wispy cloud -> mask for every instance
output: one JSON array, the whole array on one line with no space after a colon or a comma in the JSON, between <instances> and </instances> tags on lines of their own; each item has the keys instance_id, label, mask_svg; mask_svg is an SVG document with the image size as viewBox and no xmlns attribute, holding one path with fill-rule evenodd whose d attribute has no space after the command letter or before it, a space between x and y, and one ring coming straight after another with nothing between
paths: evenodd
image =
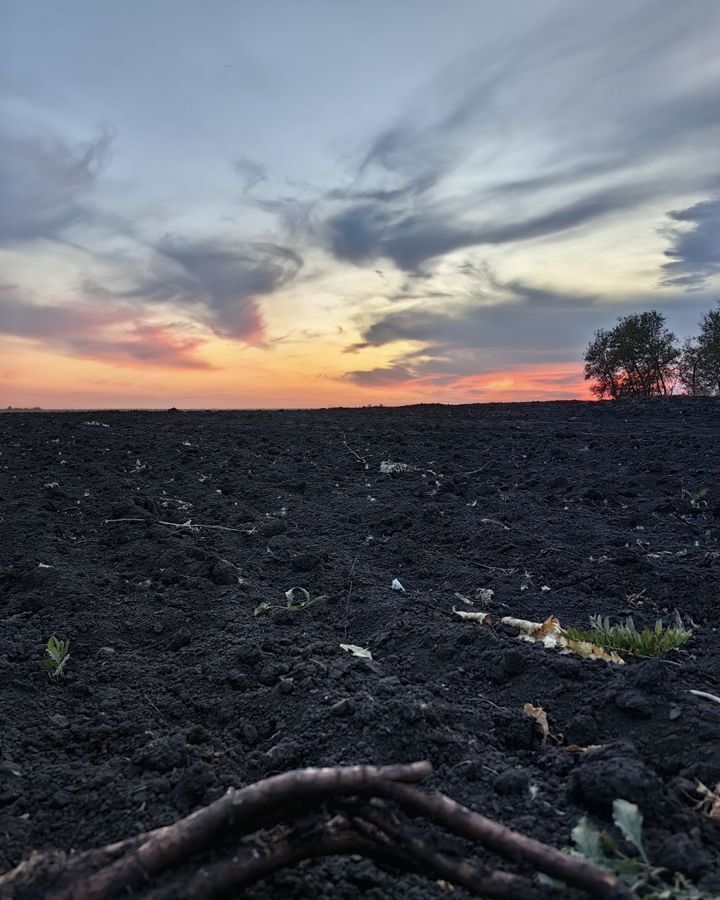
<instances>
[{"instance_id":1,"label":"wispy cloud","mask_svg":"<svg viewBox=\"0 0 720 900\"><path fill-rule=\"evenodd\" d=\"M98 175L107 162L112 135L106 131L85 144L72 145L59 139L12 135L6 132L0 136L0 246L43 239L60 239L74 226L91 223L95 215L89 203Z\"/></svg>"},{"instance_id":2,"label":"wispy cloud","mask_svg":"<svg viewBox=\"0 0 720 900\"><path fill-rule=\"evenodd\" d=\"M704 188L717 172L711 149L720 132L720 75L704 65L702 53L690 59L689 49L709 40L703 29L720 25L720 11L710 3L693 3L693 16L676 4L642 2L611 10L599 18L572 10L505 45L486 49L480 66L476 53L458 62L428 85L421 100L371 141L349 186L328 192L324 211L317 211L321 238L336 260L362 265L385 258L404 271L416 271L447 255L466 248L508 244L562 235L665 196ZM686 166L687 153L695 154L694 167ZM513 178L504 175L512 169L527 173ZM462 179L472 186L458 191Z\"/></svg>"},{"instance_id":3,"label":"wispy cloud","mask_svg":"<svg viewBox=\"0 0 720 900\"><path fill-rule=\"evenodd\" d=\"M616 299L612 312L597 294L557 291L547 286L530 284L520 279L502 280L487 266L483 273L475 273L478 280L477 294L450 305L440 302L416 302L409 306L379 313L362 329L361 341L347 348L361 357L364 349L402 345L389 364L368 369L356 368L345 373L344 378L360 386L370 387L414 384L447 388L468 383L468 379L485 376L519 367L541 367L549 379L554 369L572 363L578 373L583 349L595 329L604 327L618 315L654 305L672 313L687 307L682 299L665 297L660 304L657 297L634 295Z\"/></svg>"},{"instance_id":4,"label":"wispy cloud","mask_svg":"<svg viewBox=\"0 0 720 900\"><path fill-rule=\"evenodd\" d=\"M209 239L194 240L169 236L147 247L144 263L125 264L117 274L118 284L110 287L87 283L86 291L123 299L143 305L169 304L186 312L194 321L204 325L221 338L256 343L262 342L264 329L259 303L260 299L278 291L295 279L303 264L303 258L292 248L270 242L245 243L226 239Z\"/></svg>"},{"instance_id":5,"label":"wispy cloud","mask_svg":"<svg viewBox=\"0 0 720 900\"><path fill-rule=\"evenodd\" d=\"M268 174L266 169L262 164L241 154L234 162L233 167L236 173L240 177L242 184L244 193L247 193L260 183L268 180Z\"/></svg>"},{"instance_id":6,"label":"wispy cloud","mask_svg":"<svg viewBox=\"0 0 720 900\"><path fill-rule=\"evenodd\" d=\"M670 286L678 286L690 289L698 289L707 286L711 279L720 275L720 195L711 199L697 203L686 209L671 211L668 216L677 225L670 229L671 246L664 253L671 261L663 265L663 284Z\"/></svg>"},{"instance_id":7,"label":"wispy cloud","mask_svg":"<svg viewBox=\"0 0 720 900\"><path fill-rule=\"evenodd\" d=\"M641 202L657 195L658 185L650 183L624 186L591 192L572 202L560 204L527 218L502 222L462 223L463 212L457 209L452 216L447 206L429 206L420 212L411 213L394 211L385 204L369 204L355 205L331 217L327 223L330 248L337 259L362 264L380 258L390 259L399 269L412 272L417 270L428 261L455 251L477 246L515 243L559 234L593 222L608 214L635 207Z\"/></svg>"}]
</instances>

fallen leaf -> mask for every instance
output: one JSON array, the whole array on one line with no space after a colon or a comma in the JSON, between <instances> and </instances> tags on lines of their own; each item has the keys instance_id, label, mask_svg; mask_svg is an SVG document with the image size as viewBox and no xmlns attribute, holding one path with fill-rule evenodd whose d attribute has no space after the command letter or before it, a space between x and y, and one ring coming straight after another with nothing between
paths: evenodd
<instances>
[{"instance_id":1,"label":"fallen leaf","mask_svg":"<svg viewBox=\"0 0 720 900\"><path fill-rule=\"evenodd\" d=\"M565 644L568 651L585 658L597 658L608 662L612 662L618 664L623 664L624 660L617 654L602 647L585 641L578 641L565 638Z\"/></svg>"},{"instance_id":2,"label":"fallen leaf","mask_svg":"<svg viewBox=\"0 0 720 900\"><path fill-rule=\"evenodd\" d=\"M713 821L720 822L720 781L712 790L699 781L697 787L697 792L704 797L700 804L700 809Z\"/></svg>"},{"instance_id":3,"label":"fallen leaf","mask_svg":"<svg viewBox=\"0 0 720 900\"><path fill-rule=\"evenodd\" d=\"M544 622L534 622L507 616L501 619L501 624L507 625L520 631L518 639L530 642L541 642L546 648L557 649L563 653L571 653L589 659L597 659L618 664L624 664L624 660L620 656L597 645L587 642L571 640L564 633L558 618L550 615Z\"/></svg>"},{"instance_id":4,"label":"fallen leaf","mask_svg":"<svg viewBox=\"0 0 720 900\"><path fill-rule=\"evenodd\" d=\"M363 658L372 659L372 655L369 649L358 646L359 645L341 643L339 647L357 657Z\"/></svg>"},{"instance_id":5,"label":"fallen leaf","mask_svg":"<svg viewBox=\"0 0 720 900\"><path fill-rule=\"evenodd\" d=\"M490 601L494 595L495 592L491 589L487 588L478 588L475 590L475 594L478 599L484 603L486 603Z\"/></svg>"},{"instance_id":6,"label":"fallen leaf","mask_svg":"<svg viewBox=\"0 0 720 900\"><path fill-rule=\"evenodd\" d=\"M550 616L543 622L536 622L508 617L503 617L501 623L517 629L521 632L518 638L534 642L538 641L550 648L555 647L562 636L560 622L556 617Z\"/></svg>"},{"instance_id":7,"label":"fallen leaf","mask_svg":"<svg viewBox=\"0 0 720 900\"><path fill-rule=\"evenodd\" d=\"M491 614L483 612L469 612L457 609L453 606L452 611L455 615L459 616L461 619L476 622L480 624L492 624L492 618Z\"/></svg>"},{"instance_id":8,"label":"fallen leaf","mask_svg":"<svg viewBox=\"0 0 720 900\"><path fill-rule=\"evenodd\" d=\"M543 737L543 744L545 744L551 735L546 712L542 707L536 707L532 704L526 702L523 707L523 712L530 717L540 726Z\"/></svg>"}]
</instances>

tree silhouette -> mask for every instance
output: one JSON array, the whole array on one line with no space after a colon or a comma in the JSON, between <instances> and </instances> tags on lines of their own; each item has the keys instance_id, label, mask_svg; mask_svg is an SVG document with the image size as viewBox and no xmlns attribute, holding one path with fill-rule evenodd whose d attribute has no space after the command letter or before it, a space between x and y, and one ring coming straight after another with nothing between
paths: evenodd
<instances>
[{"instance_id":1,"label":"tree silhouette","mask_svg":"<svg viewBox=\"0 0 720 900\"><path fill-rule=\"evenodd\" d=\"M585 379L594 381L590 390L600 399L607 397L612 398L665 396L672 393L678 374L678 362L681 354L675 335L665 326L665 316L654 310L619 318L616 326L609 330L597 330L585 353Z\"/></svg>"}]
</instances>

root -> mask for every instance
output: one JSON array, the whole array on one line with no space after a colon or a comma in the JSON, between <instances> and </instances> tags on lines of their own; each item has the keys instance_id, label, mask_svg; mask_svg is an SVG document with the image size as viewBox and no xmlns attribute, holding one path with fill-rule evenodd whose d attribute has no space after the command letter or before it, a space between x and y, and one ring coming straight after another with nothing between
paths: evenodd
<instances>
[{"instance_id":1,"label":"root","mask_svg":"<svg viewBox=\"0 0 720 900\"><path fill-rule=\"evenodd\" d=\"M635 896L612 875L590 863L511 830L472 811L441 794L427 795L414 786L432 772L430 763L418 762L405 765L344 767L298 770L271 777L241 789L230 789L222 798L175 823L113 844L71 855L55 852L32 855L12 871L0 876L0 900L43 897L47 900L104 900L126 894L149 900L220 900L280 870L310 858L359 854L393 870L408 871L461 886L473 895L509 900L538 900L543 894L528 878L501 871L488 871L469 859L455 858L438 851L430 840L414 832L402 814L437 825L526 869L542 872L604 900L630 900ZM202 856L212 850L212 862Z\"/></svg>"}]
</instances>

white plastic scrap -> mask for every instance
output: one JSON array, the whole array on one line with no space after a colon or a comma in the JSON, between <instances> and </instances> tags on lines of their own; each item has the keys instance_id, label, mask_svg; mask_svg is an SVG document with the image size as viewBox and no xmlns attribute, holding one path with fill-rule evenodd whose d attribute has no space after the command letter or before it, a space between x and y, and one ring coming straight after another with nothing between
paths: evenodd
<instances>
[{"instance_id":1,"label":"white plastic scrap","mask_svg":"<svg viewBox=\"0 0 720 900\"><path fill-rule=\"evenodd\" d=\"M399 591L405 592L405 589L398 579L394 578L391 585L391 589Z\"/></svg>"}]
</instances>

